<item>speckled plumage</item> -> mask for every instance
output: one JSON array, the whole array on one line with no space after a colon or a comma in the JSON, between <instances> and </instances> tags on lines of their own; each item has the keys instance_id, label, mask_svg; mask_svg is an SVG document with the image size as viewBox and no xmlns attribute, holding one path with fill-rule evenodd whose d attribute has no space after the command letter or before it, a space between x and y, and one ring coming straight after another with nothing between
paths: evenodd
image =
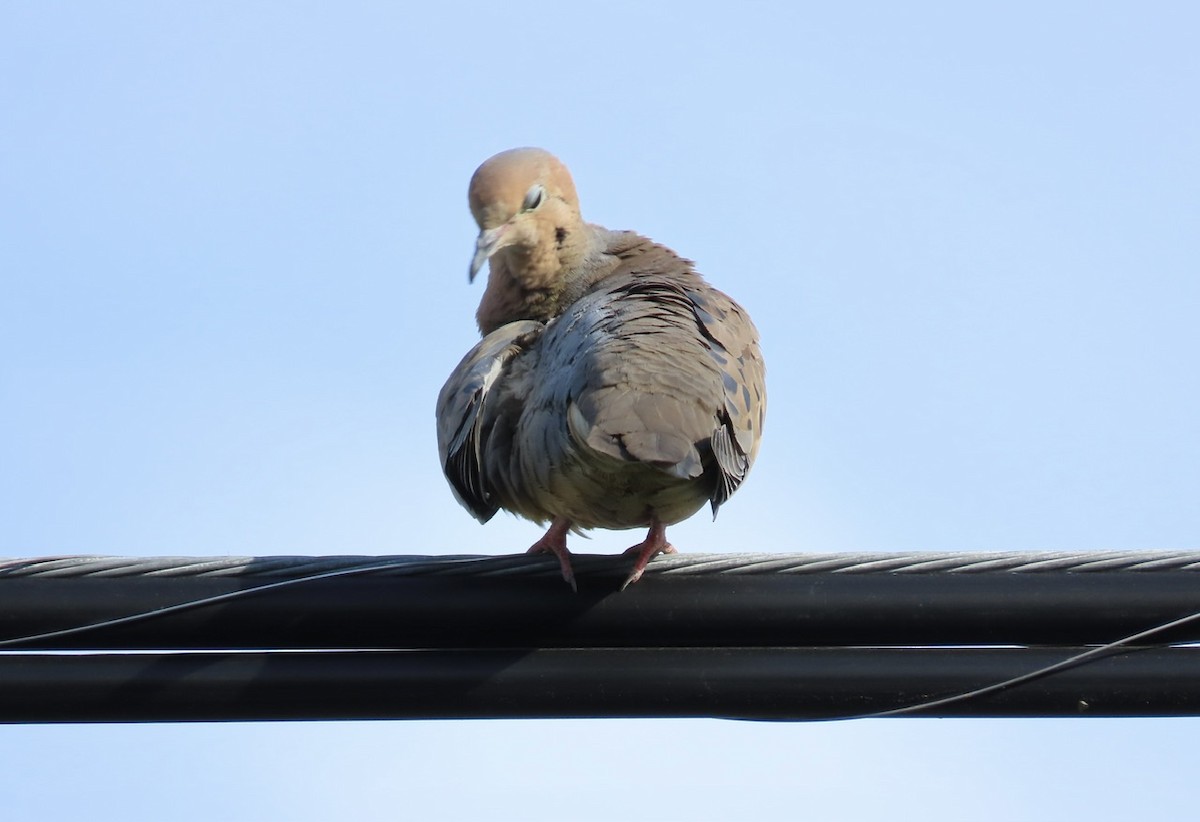
<instances>
[{"instance_id":1,"label":"speckled plumage","mask_svg":"<svg viewBox=\"0 0 1200 822\"><path fill-rule=\"evenodd\" d=\"M457 498L483 523L501 508L537 522L552 522L550 532L532 548L557 554L565 577L574 584L564 537L569 529L649 527L648 540L630 550L638 555L630 581L636 580L653 554L673 550L665 540L665 526L688 518L707 502L715 512L741 484L757 453L765 411L764 369L754 325L739 304L701 279L689 261L633 232L615 232L582 222L568 172L554 157L538 149L520 149L493 157L477 171L471 187L471 208L482 229L472 275L484 258L490 260L489 286L477 314L484 336L453 371L437 400L438 438L443 467Z\"/></svg>"}]
</instances>

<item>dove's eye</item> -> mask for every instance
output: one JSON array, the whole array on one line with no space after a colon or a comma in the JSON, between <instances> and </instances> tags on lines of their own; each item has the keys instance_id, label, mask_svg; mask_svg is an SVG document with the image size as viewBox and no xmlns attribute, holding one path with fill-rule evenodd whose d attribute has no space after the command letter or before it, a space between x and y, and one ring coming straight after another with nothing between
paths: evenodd
<instances>
[{"instance_id":1,"label":"dove's eye","mask_svg":"<svg viewBox=\"0 0 1200 822\"><path fill-rule=\"evenodd\" d=\"M537 209L543 203L545 191L541 185L535 185L529 190L525 196L522 207L522 211L529 211Z\"/></svg>"}]
</instances>

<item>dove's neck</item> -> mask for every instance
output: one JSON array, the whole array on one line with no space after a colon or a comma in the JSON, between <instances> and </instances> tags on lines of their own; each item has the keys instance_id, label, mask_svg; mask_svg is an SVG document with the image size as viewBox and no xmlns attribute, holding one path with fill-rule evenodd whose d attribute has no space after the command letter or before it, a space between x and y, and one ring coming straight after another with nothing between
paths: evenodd
<instances>
[{"instance_id":1,"label":"dove's neck","mask_svg":"<svg viewBox=\"0 0 1200 822\"><path fill-rule=\"evenodd\" d=\"M557 316L583 292L575 285L582 279L591 282L592 258L600 256L596 250L600 245L596 227L581 223L572 230L558 229L554 238L533 247L515 246L503 249L490 259L487 286L476 315L480 330L485 335L505 324L519 320L535 320L547 322Z\"/></svg>"}]
</instances>

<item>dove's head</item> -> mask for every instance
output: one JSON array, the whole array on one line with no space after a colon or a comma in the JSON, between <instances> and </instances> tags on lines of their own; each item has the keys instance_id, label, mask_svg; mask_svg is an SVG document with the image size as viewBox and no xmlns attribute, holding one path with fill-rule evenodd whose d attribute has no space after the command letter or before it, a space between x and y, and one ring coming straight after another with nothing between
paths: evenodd
<instances>
[{"instance_id":1,"label":"dove's head","mask_svg":"<svg viewBox=\"0 0 1200 822\"><path fill-rule=\"evenodd\" d=\"M502 152L488 159L474 173L469 186L469 206L480 230L469 272L472 280L486 261L504 251L510 273L522 280L526 273L535 279L552 278L559 273L565 261L564 256L582 225L577 196L572 179L565 165L549 152L538 148L518 148Z\"/></svg>"}]
</instances>

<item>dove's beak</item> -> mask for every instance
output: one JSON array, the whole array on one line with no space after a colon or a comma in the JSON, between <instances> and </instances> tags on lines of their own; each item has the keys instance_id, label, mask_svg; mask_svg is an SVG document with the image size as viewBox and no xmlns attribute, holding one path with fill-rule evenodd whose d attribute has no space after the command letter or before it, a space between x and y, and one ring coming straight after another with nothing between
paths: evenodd
<instances>
[{"instance_id":1,"label":"dove's beak","mask_svg":"<svg viewBox=\"0 0 1200 822\"><path fill-rule=\"evenodd\" d=\"M482 230L478 236L475 253L470 264L469 273L469 281L473 282L476 275L485 262L498 251L507 245L505 235L509 227L507 223L491 229Z\"/></svg>"}]
</instances>

